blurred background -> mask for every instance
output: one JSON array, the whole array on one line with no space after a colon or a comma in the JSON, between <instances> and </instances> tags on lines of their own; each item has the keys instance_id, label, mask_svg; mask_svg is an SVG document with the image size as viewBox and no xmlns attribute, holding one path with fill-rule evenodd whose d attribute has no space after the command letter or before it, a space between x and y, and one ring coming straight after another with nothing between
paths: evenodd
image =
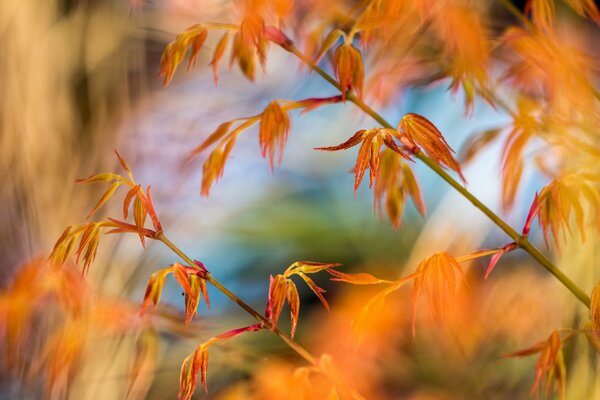
<instances>
[{"instance_id":1,"label":"blurred background","mask_svg":"<svg viewBox=\"0 0 600 400\"><path fill-rule=\"evenodd\" d=\"M412 272L423 258L442 250L458 257L476 249L502 246L509 240L473 207L421 164L414 167L429 211L423 219L409 203L398 231L373 211L373 196L366 183L353 195L355 151L328 153L312 149L341 143L357 130L377 127L351 104L334 104L304 115L295 114L281 165L271 172L261 155L255 127L241 136L221 178L207 198L200 196L202 158L184 164L187 154L227 119L259 113L271 100L334 96L335 90L307 71L291 56L272 45L265 72L249 83L237 69L222 65L218 87L214 85L208 64L217 38L210 36L195 69L178 73L169 87L162 87L158 74L163 47L188 26L201 21L236 21L236 2L213 0L80 0L8 0L0 3L0 30L4 39L0 51L0 168L2 187L0 194L0 274L2 329L0 399L67 398L77 399L176 398L182 360L202 342L218 333L253 323L253 319L210 287L211 309L201 304L198 318L184 326L182 289L169 278L152 325L135 320L150 274L179 260L159 243L149 242L145 250L134 235L109 235L102 239L96 260L84 280L77 270L50 286L38 270L66 226L83 221L103 191L102 185L75 185L75 179L119 168L112 149L118 149L131 165L137 181L152 186L156 210L169 237L191 257L202 261L218 280L258 310L265 310L270 275L281 273L296 260L342 263L344 272L368 272L384 279L394 279ZM491 399L526 398L534 378L535 358L502 360L499 356L536 343L556 328L571 328L588 318L586 312L566 290L521 252L506 256L488 280L484 280L485 260L465 266L469 286L460 291L456 306L443 325L418 317L416 338L411 335L410 287L388 296L384 306L371 311L368 321L356 322L357 312L380 289L329 282L327 276L316 277L333 309L328 315L308 288L298 283L302 300L297 340L317 355L328 353L367 399ZM275 399L295 398L290 385L302 361L271 333L259 331L211 348L207 395L199 387L196 398ZM508 124L509 116L479 100L470 118L464 116L464 94L448 94L448 79L406 86L387 102L371 92L367 96L390 122L409 112L421 113L437 125L457 152L469 136ZM597 357L581 337L566 347L568 374L567 399L600 399ZM492 144L464 169L469 189L494 210L500 210L500 144ZM589 293L599 276L591 265L598 257L598 237L591 234L583 244L567 242L556 264ZM502 215L515 227L521 226L535 192L545 183L543 176L528 168L513 210ZM496 2L484 2L491 29L500 30L516 20ZM104 206L94 218L120 215L119 200ZM328 386L317 377L311 383L315 398L325 398ZM290 35L300 35L311 15L307 11ZM84 330L71 329L69 322L88 314ZM299 7L318 9L319 2L304 1ZM536 227L532 240L544 245ZM289 330L285 310L280 325ZM69 296L52 293L68 289Z\"/></svg>"}]
</instances>

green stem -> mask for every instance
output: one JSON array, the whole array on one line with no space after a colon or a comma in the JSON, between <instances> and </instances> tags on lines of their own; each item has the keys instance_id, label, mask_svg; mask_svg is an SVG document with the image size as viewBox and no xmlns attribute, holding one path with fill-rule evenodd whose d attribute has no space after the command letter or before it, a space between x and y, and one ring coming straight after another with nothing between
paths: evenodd
<instances>
[{"instance_id":1,"label":"green stem","mask_svg":"<svg viewBox=\"0 0 600 400\"><path fill-rule=\"evenodd\" d=\"M553 275L579 300L587 307L590 307L590 297L559 269L538 249L528 241L527 237L521 235L490 209L442 168L435 161L427 157L422 151L417 150L414 155L464 197L491 220L495 224L517 243L518 247L525 251L541 265ZM293 54L334 87L341 90L337 81L305 55L293 44L288 44L282 47ZM346 98L384 127L394 129L394 127L389 123L378 113L365 103L353 93L347 93Z\"/></svg>"},{"instance_id":2,"label":"green stem","mask_svg":"<svg viewBox=\"0 0 600 400\"><path fill-rule=\"evenodd\" d=\"M305 349L291 339L288 335L272 324L269 320L229 290L224 286L208 272L205 279L221 292L237 304L249 314L255 318L275 334L294 351L311 364L317 366L318 364L317 359ZM199 269L194 261L188 256L172 242L168 239L164 233L160 231L156 238L168 247L191 267Z\"/></svg>"}]
</instances>

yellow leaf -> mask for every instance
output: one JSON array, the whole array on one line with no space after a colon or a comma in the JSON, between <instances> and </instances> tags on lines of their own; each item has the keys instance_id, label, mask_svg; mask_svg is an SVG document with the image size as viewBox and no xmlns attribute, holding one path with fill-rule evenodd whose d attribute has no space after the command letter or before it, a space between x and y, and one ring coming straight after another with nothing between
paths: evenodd
<instances>
[{"instance_id":1,"label":"yellow leaf","mask_svg":"<svg viewBox=\"0 0 600 400\"><path fill-rule=\"evenodd\" d=\"M117 182L113 182L105 192L96 205L88 215L85 219L88 219L103 205L109 200L120 185L123 182L119 181L115 181Z\"/></svg>"}]
</instances>

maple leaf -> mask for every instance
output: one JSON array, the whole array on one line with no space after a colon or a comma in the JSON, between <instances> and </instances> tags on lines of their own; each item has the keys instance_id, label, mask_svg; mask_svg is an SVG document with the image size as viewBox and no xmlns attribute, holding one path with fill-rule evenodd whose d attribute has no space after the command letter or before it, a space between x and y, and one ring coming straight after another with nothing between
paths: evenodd
<instances>
[{"instance_id":1,"label":"maple leaf","mask_svg":"<svg viewBox=\"0 0 600 400\"><path fill-rule=\"evenodd\" d=\"M422 148L435 162L457 172L464 183L465 179L462 174L460 166L454 157L454 151L448 144L439 130L429 120L422 116L414 113L408 113L401 118L398 129L408 140L413 145Z\"/></svg>"},{"instance_id":2,"label":"maple leaf","mask_svg":"<svg viewBox=\"0 0 600 400\"><path fill-rule=\"evenodd\" d=\"M270 275L270 282L268 298L265 314L266 318L271 322L271 330L274 330L284 305L287 302L290 308L291 322L291 337L293 338L297 327L300 305L300 301L297 288L295 284L289 277L296 275L303 279L308 286L319 299L329 312L329 306L322 294L326 291L316 285L312 279L307 276L307 274L313 274L324 270L331 273L332 269L341 265L334 263L324 263L308 261L297 261L288 267L283 274L279 274L274 277Z\"/></svg>"},{"instance_id":3,"label":"maple leaf","mask_svg":"<svg viewBox=\"0 0 600 400\"><path fill-rule=\"evenodd\" d=\"M197 385L198 372L200 375L200 381L208 394L207 381L207 372L209 356L208 349L213 344L227 340L247 332L254 332L264 329L261 323L248 326L228 331L214 337L199 345L194 352L184 359L181 370L178 396L178 400L191 400Z\"/></svg>"},{"instance_id":4,"label":"maple leaf","mask_svg":"<svg viewBox=\"0 0 600 400\"><path fill-rule=\"evenodd\" d=\"M584 223L586 219L592 220L598 229L600 218L600 192L598 188L598 179L594 175L581 173L567 175L553 181L539 192L539 205L537 214L539 223L542 228L547 246L552 234L557 250L560 251L560 245L559 238L561 233L565 238L567 233L573 235L570 226L573 215L581 238L585 241L585 234ZM589 206L589 211L584 210L586 202Z\"/></svg>"},{"instance_id":5,"label":"maple leaf","mask_svg":"<svg viewBox=\"0 0 600 400\"><path fill-rule=\"evenodd\" d=\"M538 105L535 101L522 97L517 101L517 111L513 117L512 128L504 144L502 155L502 209L507 210L512 208L521 180L524 168L523 159L523 152L539 126L536 116L538 109Z\"/></svg>"},{"instance_id":6,"label":"maple leaf","mask_svg":"<svg viewBox=\"0 0 600 400\"><path fill-rule=\"evenodd\" d=\"M377 128L368 130L359 130L351 137L346 141L336 146L315 148L316 150L331 151L337 151L347 149L353 147L362 142L362 144L359 150L355 167L355 183L354 188L356 193L364 175L366 169L370 168L370 188L376 176L380 160L380 151L383 144L388 148L408 160L413 160L396 143L394 139L400 139L399 132L393 129L385 128Z\"/></svg>"},{"instance_id":7,"label":"maple leaf","mask_svg":"<svg viewBox=\"0 0 600 400\"><path fill-rule=\"evenodd\" d=\"M343 99L345 100L347 92L351 90L354 90L359 98L362 97L364 74L364 69L361 52L351 44L346 43L341 45L335 50L333 58L333 66L335 74L338 80Z\"/></svg>"},{"instance_id":8,"label":"maple leaf","mask_svg":"<svg viewBox=\"0 0 600 400\"><path fill-rule=\"evenodd\" d=\"M416 316L418 303L422 289L427 292L429 299L431 314L432 319L444 319L446 308L451 304L458 285L461 281L465 281L465 275L458 261L444 251L433 255L422 261L417 268L414 279L412 299L413 307L412 330L414 336L416 332Z\"/></svg>"},{"instance_id":9,"label":"maple leaf","mask_svg":"<svg viewBox=\"0 0 600 400\"><path fill-rule=\"evenodd\" d=\"M413 203L421 215L426 215L426 209L420 188L412 170L408 164L403 162L401 158L395 156L393 152L384 150L381 154L380 161L380 166L374 184L374 208L381 218L382 212L382 203L384 204L387 216L395 229L400 227L406 198L410 197Z\"/></svg>"},{"instance_id":10,"label":"maple leaf","mask_svg":"<svg viewBox=\"0 0 600 400\"><path fill-rule=\"evenodd\" d=\"M543 390L544 394L548 396L552 387L553 382L555 388L559 393L561 399L565 399L566 381L566 369L562 349L563 340L557 330L554 330L546 340L538 343L529 348L502 356L503 358L522 357L540 353L535 366L535 379L530 391L530 395L539 394Z\"/></svg>"},{"instance_id":11,"label":"maple leaf","mask_svg":"<svg viewBox=\"0 0 600 400\"><path fill-rule=\"evenodd\" d=\"M479 13L471 7L467 7L461 3L445 2L440 11L432 15L433 25L439 36L444 48L444 61L449 59L448 74L453 79L449 89L455 93L461 86L465 94L465 114L471 114L475 99L475 90L484 88L488 79L486 68L490 52L490 48L483 25L480 20Z\"/></svg>"},{"instance_id":12,"label":"maple leaf","mask_svg":"<svg viewBox=\"0 0 600 400\"><path fill-rule=\"evenodd\" d=\"M281 163L283 151L289 132L291 126L291 122L287 112L283 109L277 101L272 101L264 110L261 116L259 132L259 140L262 156L268 159L269 165L272 171L276 152L278 152L278 163Z\"/></svg>"},{"instance_id":13,"label":"maple leaf","mask_svg":"<svg viewBox=\"0 0 600 400\"><path fill-rule=\"evenodd\" d=\"M195 60L207 37L208 29L203 25L194 25L178 35L175 40L167 45L163 53L161 60L161 64L160 75L163 79L163 85L167 86L170 82L174 73L178 66L183 60L189 48L191 48L191 54L188 67L191 68L195 62Z\"/></svg>"},{"instance_id":14,"label":"maple leaf","mask_svg":"<svg viewBox=\"0 0 600 400\"><path fill-rule=\"evenodd\" d=\"M208 294L205 281L207 272L204 268L185 266L179 263L176 263L168 267L153 273L149 278L140 311L140 315L144 315L151 306L153 313L156 309L161 296L163 287L167 276L171 273L184 291L185 299L185 322L189 323L196 314L201 295L203 296L208 307L209 305Z\"/></svg>"}]
</instances>

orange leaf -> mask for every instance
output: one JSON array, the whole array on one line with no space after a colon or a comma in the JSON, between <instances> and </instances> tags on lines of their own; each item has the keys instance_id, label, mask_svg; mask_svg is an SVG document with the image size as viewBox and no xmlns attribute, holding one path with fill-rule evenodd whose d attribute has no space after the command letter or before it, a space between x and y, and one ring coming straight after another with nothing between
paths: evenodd
<instances>
[{"instance_id":1,"label":"orange leaf","mask_svg":"<svg viewBox=\"0 0 600 400\"><path fill-rule=\"evenodd\" d=\"M180 377L180 382L178 396L178 400L191 400L196 388L198 371L201 376L201 381L207 392L206 380L206 376L208 364L208 351L202 346L198 346L196 351L185 359L182 365Z\"/></svg>"},{"instance_id":2,"label":"orange leaf","mask_svg":"<svg viewBox=\"0 0 600 400\"><path fill-rule=\"evenodd\" d=\"M543 384L545 396L549 396L552 385L554 383L559 392L561 400L565 398L566 382L566 370L562 350L562 340L558 331L554 330L547 340L536 344L529 348L502 356L505 358L529 356L533 354L540 353L540 354L535 366L535 380L531 388L530 395L538 394L543 389L539 386Z\"/></svg>"},{"instance_id":3,"label":"orange leaf","mask_svg":"<svg viewBox=\"0 0 600 400\"><path fill-rule=\"evenodd\" d=\"M139 196L135 196L133 207L134 214L134 218L135 226L139 229L146 229L144 228L147 212L141 201ZM145 247L145 240L144 236L140 233L139 237L143 247ZM141 187L138 192L141 191Z\"/></svg>"},{"instance_id":4,"label":"orange leaf","mask_svg":"<svg viewBox=\"0 0 600 400\"><path fill-rule=\"evenodd\" d=\"M213 74L213 79L216 86L218 83L218 68L219 62L223 55L229 40L229 31L226 31L220 40L215 48L212 59L209 65L212 66Z\"/></svg>"},{"instance_id":5,"label":"orange leaf","mask_svg":"<svg viewBox=\"0 0 600 400\"><path fill-rule=\"evenodd\" d=\"M412 325L413 337L416 332L416 317L417 307L420 295L423 289L428 293L432 319L433 318L443 319L446 309L451 302L456 290L458 282L457 274L461 281L466 279L459 263L451 256L445 252L441 252L423 260L419 265L416 271L416 276L414 281L412 298L413 306L413 316Z\"/></svg>"},{"instance_id":6,"label":"orange leaf","mask_svg":"<svg viewBox=\"0 0 600 400\"><path fill-rule=\"evenodd\" d=\"M206 39L208 34L208 30L203 30L197 35L191 39L191 51L188 66L188 72L194 66L195 62L200 51Z\"/></svg>"},{"instance_id":7,"label":"orange leaf","mask_svg":"<svg viewBox=\"0 0 600 400\"><path fill-rule=\"evenodd\" d=\"M295 285L292 281L288 279L287 282L287 301L289 305L290 309L291 319L291 337L293 338L295 333L298 321L299 314L300 308L300 300L299 296L298 291Z\"/></svg>"},{"instance_id":8,"label":"orange leaf","mask_svg":"<svg viewBox=\"0 0 600 400\"><path fill-rule=\"evenodd\" d=\"M377 174L380 160L380 150L383 143L390 149L404 158L412 161L412 159L398 147L394 141L394 138L400 139L398 131L386 128L379 128L370 130L361 130L357 132L345 142L337 146L316 148L316 150L332 151L336 151L353 147L362 141L362 144L358 152L357 159L355 166L355 194L359 187L367 167L370 169L370 185L371 187Z\"/></svg>"},{"instance_id":9,"label":"orange leaf","mask_svg":"<svg viewBox=\"0 0 600 400\"><path fill-rule=\"evenodd\" d=\"M441 133L429 120L418 114L410 113L403 116L399 124L398 130L402 132L413 145L419 146L435 161L439 164L447 167L459 174L461 180L465 181L458 163L453 156L454 152L448 144Z\"/></svg>"},{"instance_id":10,"label":"orange leaf","mask_svg":"<svg viewBox=\"0 0 600 400\"><path fill-rule=\"evenodd\" d=\"M143 315L145 314L151 303L153 312L156 308L160 299L163 287L168 273L172 272L172 266L153 273L150 277L145 291L144 298L142 305L140 309L140 314Z\"/></svg>"},{"instance_id":11,"label":"orange leaf","mask_svg":"<svg viewBox=\"0 0 600 400\"><path fill-rule=\"evenodd\" d=\"M128 216L129 209L131 202L141 188L140 184L136 185L128 191L124 199L123 208L123 219L126 220Z\"/></svg>"},{"instance_id":12,"label":"orange leaf","mask_svg":"<svg viewBox=\"0 0 600 400\"><path fill-rule=\"evenodd\" d=\"M183 60L187 51L190 46L192 47L192 55L190 61L190 66L191 66L206 38L207 30L203 25L195 25L178 35L175 40L167 45L161 58L161 67L160 74L163 79L163 85L168 85L169 84L176 69Z\"/></svg>"},{"instance_id":13,"label":"orange leaf","mask_svg":"<svg viewBox=\"0 0 600 400\"><path fill-rule=\"evenodd\" d=\"M123 169L128 175L130 179L131 183L135 183L133 178L131 169L128 164L125 160L120 154L117 150L114 150L116 156L117 156L119 163Z\"/></svg>"},{"instance_id":14,"label":"orange leaf","mask_svg":"<svg viewBox=\"0 0 600 400\"><path fill-rule=\"evenodd\" d=\"M272 325L271 327L272 331L276 325L286 299L287 291L287 280L282 274L277 274L274 279L272 275L270 278L270 283L266 314L266 318L270 320Z\"/></svg>"},{"instance_id":15,"label":"orange leaf","mask_svg":"<svg viewBox=\"0 0 600 400\"><path fill-rule=\"evenodd\" d=\"M307 284L319 299L327 310L329 313L330 309L329 306L322 294L326 291L325 290L316 285L308 276L301 272L297 273Z\"/></svg>"},{"instance_id":16,"label":"orange leaf","mask_svg":"<svg viewBox=\"0 0 600 400\"><path fill-rule=\"evenodd\" d=\"M338 80L343 99L345 100L346 95L349 90L354 90L359 98L362 98L362 93L364 74L364 68L361 53L352 44L342 44L334 51L333 64L335 74Z\"/></svg>"},{"instance_id":17,"label":"orange leaf","mask_svg":"<svg viewBox=\"0 0 600 400\"><path fill-rule=\"evenodd\" d=\"M272 171L276 151L278 151L278 163L281 163L283 151L289 132L291 126L291 122L287 112L283 110L278 101L272 101L265 109L262 114L259 130L259 140L262 156L268 159L269 165Z\"/></svg>"},{"instance_id":18,"label":"orange leaf","mask_svg":"<svg viewBox=\"0 0 600 400\"><path fill-rule=\"evenodd\" d=\"M172 271L173 275L183 289L186 295L193 297L194 294L191 288L189 279L188 274L184 266L177 262L172 265Z\"/></svg>"},{"instance_id":19,"label":"orange leaf","mask_svg":"<svg viewBox=\"0 0 600 400\"><path fill-rule=\"evenodd\" d=\"M210 146L220 140L228 133L230 128L234 121L233 119L232 121L228 121L221 124L217 128L214 132L209 135L207 139L194 149L191 151L188 157L188 161L190 160Z\"/></svg>"},{"instance_id":20,"label":"orange leaf","mask_svg":"<svg viewBox=\"0 0 600 400\"><path fill-rule=\"evenodd\" d=\"M195 274L189 275L190 294L186 293L185 298L185 303L186 315L185 322L187 323L191 321L194 315L197 315L197 310L199 303L200 297L202 293L202 285L205 281Z\"/></svg>"}]
</instances>

